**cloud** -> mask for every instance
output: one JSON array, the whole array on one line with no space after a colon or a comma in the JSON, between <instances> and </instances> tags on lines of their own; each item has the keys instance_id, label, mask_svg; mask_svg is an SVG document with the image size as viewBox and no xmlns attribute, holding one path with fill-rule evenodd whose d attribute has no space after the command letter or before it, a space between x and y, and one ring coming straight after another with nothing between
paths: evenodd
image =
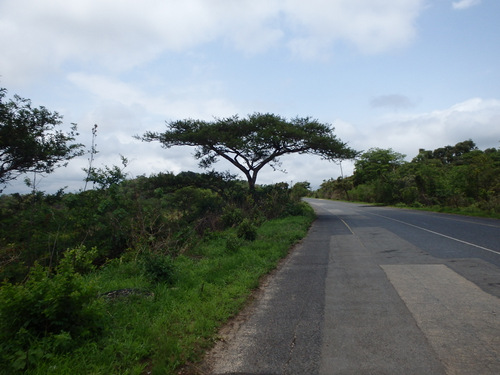
<instances>
[{"instance_id":1,"label":"cloud","mask_svg":"<svg viewBox=\"0 0 500 375\"><path fill-rule=\"evenodd\" d=\"M0 4L0 47L3 55L0 64L3 80L28 81L34 77L61 69L98 68L114 72L126 71L156 59L165 54L185 52L198 45L221 41L243 53L254 54L285 45L291 53L302 58L320 58L328 55L336 42L346 43L365 53L376 53L407 44L415 34L414 23L424 4L424 0L313 0L306 2L299 0L195 0L146 0L139 2L131 0L54 0L43 3L37 0L3 0Z\"/></svg>"},{"instance_id":2,"label":"cloud","mask_svg":"<svg viewBox=\"0 0 500 375\"><path fill-rule=\"evenodd\" d=\"M328 49L335 42L346 42L353 45L365 53L377 53L405 45L411 41L415 35L414 22L424 5L424 1L416 0L406 0L402 1L392 0L368 0L364 1L340 0L335 1L323 0L314 0L306 2L299 0L288 0L285 9L286 15L292 31L290 40L288 44L293 51L304 56L317 54L320 49Z\"/></svg>"},{"instance_id":3,"label":"cloud","mask_svg":"<svg viewBox=\"0 0 500 375\"><path fill-rule=\"evenodd\" d=\"M127 109L134 108L151 116L162 118L161 122L170 119L186 118L211 119L215 116L220 117L229 116L238 112L236 107L221 96L217 98L217 84L212 82L202 83L190 87L172 88L170 93L161 95L147 94L131 84L106 76L81 73L72 73L68 75L68 80L79 88L88 92L109 105L117 103Z\"/></svg>"},{"instance_id":4,"label":"cloud","mask_svg":"<svg viewBox=\"0 0 500 375\"><path fill-rule=\"evenodd\" d=\"M459 0L461 1L453 2L452 5L453 9L457 10L461 10L469 8L480 4L481 2L481 0Z\"/></svg>"},{"instance_id":5,"label":"cloud","mask_svg":"<svg viewBox=\"0 0 500 375\"><path fill-rule=\"evenodd\" d=\"M471 99L455 104L449 108L430 112L410 115L396 115L385 119L376 126L362 132L355 143L364 149L371 147L392 148L413 158L417 154L419 148L433 149L448 145L453 145L464 140L471 139L482 149L493 147L499 147L500 137L497 130L497 126L500 121L500 100L476 98Z\"/></svg>"},{"instance_id":6,"label":"cloud","mask_svg":"<svg viewBox=\"0 0 500 375\"><path fill-rule=\"evenodd\" d=\"M41 3L35 0L5 0L0 7L2 34L0 43L15 63L22 62L33 70L66 64L96 65L116 71L126 70L155 58L163 51L168 50L175 51L187 49L196 44L212 40L218 31L217 17L207 4L200 0L188 0L180 2L146 0L141 2L112 0L93 1L77 0L69 2L62 0ZM3 71L10 66L4 63Z\"/></svg>"},{"instance_id":7,"label":"cloud","mask_svg":"<svg viewBox=\"0 0 500 375\"><path fill-rule=\"evenodd\" d=\"M378 96L374 98L370 101L371 106L375 108L384 107L391 108L395 110L402 109L407 109L415 106L415 104L407 97L403 95L395 94L390 95L386 95Z\"/></svg>"}]
</instances>

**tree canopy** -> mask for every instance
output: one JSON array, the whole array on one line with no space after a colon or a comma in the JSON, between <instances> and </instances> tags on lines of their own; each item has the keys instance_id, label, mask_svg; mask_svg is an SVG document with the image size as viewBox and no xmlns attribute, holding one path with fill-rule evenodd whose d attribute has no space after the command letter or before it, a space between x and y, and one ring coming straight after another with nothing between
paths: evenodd
<instances>
[{"instance_id":1,"label":"tree canopy","mask_svg":"<svg viewBox=\"0 0 500 375\"><path fill-rule=\"evenodd\" d=\"M317 193L318 197L347 199L388 204L405 204L417 207L430 206L452 207L456 209L467 207L468 212L481 212L488 215L500 215L500 149L490 148L483 150L478 149L472 140L466 140L453 146L449 145L432 150L420 149L418 155L410 162L405 162L402 155L390 149L371 149L360 157L355 164L356 169L353 176L337 180L331 179L323 183Z\"/></svg>"},{"instance_id":2,"label":"tree canopy","mask_svg":"<svg viewBox=\"0 0 500 375\"><path fill-rule=\"evenodd\" d=\"M56 129L62 122L62 117L56 112L51 112L44 107L32 108L30 99L24 99L16 95L11 99L4 101L7 90L0 87L0 184L2 185L16 178L21 174L29 172L44 173L49 173L66 161L81 154L82 145L73 143L76 135L76 124L72 126L71 131L67 133Z\"/></svg>"},{"instance_id":3,"label":"tree canopy","mask_svg":"<svg viewBox=\"0 0 500 375\"><path fill-rule=\"evenodd\" d=\"M444 164L453 164L460 161L464 155L469 153L478 149L473 141L469 139L465 141L457 143L454 147L449 145L444 147L438 148L432 151L423 149L419 149L419 153L414 160L416 162L422 162L426 160L433 159L440 160Z\"/></svg>"},{"instance_id":4,"label":"tree canopy","mask_svg":"<svg viewBox=\"0 0 500 375\"><path fill-rule=\"evenodd\" d=\"M403 164L404 162L405 155L396 152L391 149L372 148L361 155L359 159L355 163L355 174L354 172L355 183L364 183L372 181L383 176L388 172L393 171L399 166Z\"/></svg>"},{"instance_id":5,"label":"tree canopy","mask_svg":"<svg viewBox=\"0 0 500 375\"><path fill-rule=\"evenodd\" d=\"M278 115L255 113L244 119L237 116L214 120L210 122L190 119L177 121L167 122L167 129L164 133L147 132L140 138L144 141L159 141L164 147L169 148L173 146L186 145L196 147L195 157L200 160L199 165L204 168L208 168L220 158L227 160L245 174L251 191L255 188L258 173L264 166L269 165L275 169L279 164L280 156L293 153L318 155L328 160L348 159L356 157L357 153L334 135L334 129L331 125L321 123L309 117L288 120Z\"/></svg>"}]
</instances>

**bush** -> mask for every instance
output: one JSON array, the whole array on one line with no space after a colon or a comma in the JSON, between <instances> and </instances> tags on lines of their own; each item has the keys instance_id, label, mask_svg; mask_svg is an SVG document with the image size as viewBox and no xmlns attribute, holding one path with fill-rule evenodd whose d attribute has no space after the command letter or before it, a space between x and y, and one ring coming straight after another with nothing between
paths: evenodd
<instances>
[{"instance_id":1,"label":"bush","mask_svg":"<svg viewBox=\"0 0 500 375\"><path fill-rule=\"evenodd\" d=\"M232 227L237 225L240 224L243 219L243 212L240 208L232 206L228 206L224 207L223 212L221 218L223 223L225 227Z\"/></svg>"},{"instance_id":2,"label":"bush","mask_svg":"<svg viewBox=\"0 0 500 375\"><path fill-rule=\"evenodd\" d=\"M97 290L93 285L86 283L82 276L74 270L74 259L68 257L62 259L55 273L51 273L49 268L37 264L31 269L27 281L23 284L12 284L5 281L0 290L0 343L2 368L9 369L14 372L36 366L36 363L45 358L50 358L51 352L71 349L84 340L95 336L102 331L103 308L97 297Z\"/></svg>"},{"instance_id":3,"label":"bush","mask_svg":"<svg viewBox=\"0 0 500 375\"><path fill-rule=\"evenodd\" d=\"M151 253L144 256L142 260L143 265L146 276L150 279L155 283L165 283L169 285L173 284L176 278L175 275L175 267L173 259L169 255L151 254Z\"/></svg>"},{"instance_id":4,"label":"bush","mask_svg":"<svg viewBox=\"0 0 500 375\"><path fill-rule=\"evenodd\" d=\"M293 202L289 203L286 207L286 214L290 216L305 216L306 214L308 205L305 203L301 201L297 202Z\"/></svg>"},{"instance_id":5,"label":"bush","mask_svg":"<svg viewBox=\"0 0 500 375\"><path fill-rule=\"evenodd\" d=\"M246 240L250 241L254 241L257 237L257 228L250 220L246 219L244 219L238 227L237 232L237 236Z\"/></svg>"},{"instance_id":6,"label":"bush","mask_svg":"<svg viewBox=\"0 0 500 375\"><path fill-rule=\"evenodd\" d=\"M226 239L226 244L225 246L227 251L231 253L234 253L240 249L242 245L242 239L233 234L230 234Z\"/></svg>"},{"instance_id":7,"label":"bush","mask_svg":"<svg viewBox=\"0 0 500 375\"><path fill-rule=\"evenodd\" d=\"M89 273L95 269L93 262L98 255L97 247L94 247L89 250L83 244L77 247L72 249L68 249L64 254L64 256L67 262L70 262L75 272L82 274Z\"/></svg>"}]
</instances>

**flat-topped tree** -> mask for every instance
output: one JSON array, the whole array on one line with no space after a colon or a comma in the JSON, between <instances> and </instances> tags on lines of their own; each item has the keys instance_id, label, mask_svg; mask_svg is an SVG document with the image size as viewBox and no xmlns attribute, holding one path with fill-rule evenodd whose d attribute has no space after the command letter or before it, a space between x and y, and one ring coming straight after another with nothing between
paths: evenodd
<instances>
[{"instance_id":1,"label":"flat-topped tree","mask_svg":"<svg viewBox=\"0 0 500 375\"><path fill-rule=\"evenodd\" d=\"M190 119L177 121L167 122L167 129L164 133L147 132L140 138L144 141L159 141L166 149L173 146L186 145L196 147L195 157L200 160L199 165L204 168L208 168L220 158L226 159L244 173L248 181L250 190L254 191L258 173L267 164L274 168L279 164L279 156L293 153L318 155L327 160L352 159L358 154L333 134L334 128L327 124L323 124L309 117L288 120L282 117L272 114L255 113L243 119L236 116L215 120L210 122Z\"/></svg>"}]
</instances>

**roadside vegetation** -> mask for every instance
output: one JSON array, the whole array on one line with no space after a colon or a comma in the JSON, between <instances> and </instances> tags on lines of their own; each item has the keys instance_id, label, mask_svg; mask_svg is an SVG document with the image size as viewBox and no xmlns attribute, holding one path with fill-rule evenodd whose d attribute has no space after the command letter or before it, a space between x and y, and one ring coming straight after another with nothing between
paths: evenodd
<instances>
[{"instance_id":1,"label":"roadside vegetation","mask_svg":"<svg viewBox=\"0 0 500 375\"><path fill-rule=\"evenodd\" d=\"M6 374L24 373L33 374L132 374L151 373L168 374L187 362L196 361L204 350L213 344L219 326L239 311L263 275L273 269L294 243L304 237L315 214L299 199L307 190L303 183L290 188L287 184L257 187L251 195L245 183L226 174L185 172L175 175L169 173L121 181L105 188L76 193L47 195L42 193L0 196L1 227L0 232L0 277L4 281L0 293L0 370Z\"/></svg>"},{"instance_id":2,"label":"roadside vegetation","mask_svg":"<svg viewBox=\"0 0 500 375\"><path fill-rule=\"evenodd\" d=\"M92 127L92 143L89 151L76 141L77 127L73 123L69 134L60 129L62 116L43 107L33 107L30 100L17 96L7 100L6 89L0 88L0 189L12 181L30 174L23 180L32 190L31 194L0 195L0 373L5 374L173 374L180 366L196 360L216 339L217 329L243 306L263 275L269 272L297 241L304 237L314 217L313 210L299 199L309 193L309 183L303 182L291 187L284 183L266 186L256 184L258 172L266 165L279 168L279 157L291 153L312 153L329 159L354 157L356 153L334 136L332 127L309 118L286 119L272 114L254 114L245 119L234 117L207 122L190 120L168 123L165 133L145 133L143 141L160 141L165 148L180 145L194 146L201 166L207 169L222 157L243 172L248 181L242 181L228 173L164 173L127 179L127 159L121 155L122 166L95 168L98 125ZM37 190L37 178L49 174L72 159L87 154L88 159L83 188L79 192L47 194Z\"/></svg>"},{"instance_id":3,"label":"roadside vegetation","mask_svg":"<svg viewBox=\"0 0 500 375\"><path fill-rule=\"evenodd\" d=\"M355 162L355 172L353 176L324 181L314 195L320 198L367 202L453 213L500 218L500 149L491 148L484 150L478 149L472 140L467 140L452 146L447 146L433 150L420 149L418 154L410 163L404 160L405 156L390 149L371 149L361 155Z\"/></svg>"}]
</instances>

